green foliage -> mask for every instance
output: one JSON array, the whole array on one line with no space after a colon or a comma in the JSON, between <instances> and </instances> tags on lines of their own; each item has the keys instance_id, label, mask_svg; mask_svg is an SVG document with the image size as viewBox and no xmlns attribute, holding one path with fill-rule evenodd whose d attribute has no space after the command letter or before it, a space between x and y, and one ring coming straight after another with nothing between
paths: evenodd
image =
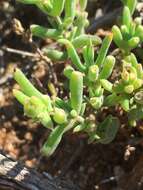
<instances>
[{"instance_id":1,"label":"green foliage","mask_svg":"<svg viewBox=\"0 0 143 190\"><path fill-rule=\"evenodd\" d=\"M131 14L133 14L135 10L137 4L137 0L122 0L122 1L130 10Z\"/></svg>"},{"instance_id":2,"label":"green foliage","mask_svg":"<svg viewBox=\"0 0 143 190\"><path fill-rule=\"evenodd\" d=\"M141 18L135 18L133 21L132 15L135 9L137 2L136 0L132 0L126 1L126 0L124 1L126 6L124 7L123 12L122 19L122 23L120 27L114 25L112 29L113 35L114 36L113 39L116 44L124 53L129 54L131 50L139 46L143 41L143 27L141 23Z\"/></svg>"},{"instance_id":3,"label":"green foliage","mask_svg":"<svg viewBox=\"0 0 143 190\"><path fill-rule=\"evenodd\" d=\"M113 117L110 114L103 122L98 125L98 129L94 132L91 133L89 140L90 143L94 141L95 139L98 143L107 144L111 142L112 142L116 135L118 131L119 127L119 120L117 118Z\"/></svg>"},{"instance_id":4,"label":"green foliage","mask_svg":"<svg viewBox=\"0 0 143 190\"><path fill-rule=\"evenodd\" d=\"M49 138L45 144L42 150L46 155L50 155L54 151L61 139L63 134L68 130L81 123L83 123L84 119L82 117L84 104L83 101L83 74L78 71L74 71L71 73L70 84L70 89L71 97L66 101L59 99L60 98L53 99L47 95L45 95L38 91L25 76L19 69L16 69L14 73L14 78L20 86L20 90L13 89L13 93L14 95L17 99L23 106L25 115L31 118L36 122L39 122L43 124L43 126L51 130L51 134ZM74 114L74 120L73 118L73 114L71 114L71 110L75 110L76 114ZM55 128L53 128L54 124L54 123L59 125ZM67 103L70 102L70 104Z\"/></svg>"},{"instance_id":5,"label":"green foliage","mask_svg":"<svg viewBox=\"0 0 143 190\"><path fill-rule=\"evenodd\" d=\"M90 35L85 33L85 29L88 24L87 14L85 11L87 3L87 0L44 0L18 0L21 2L28 4L32 4L38 7L41 11L45 13L51 24L51 28L37 25L31 25L30 29L33 36L39 37L45 39L50 39L55 41L59 45L56 50L45 46L42 50L52 61L65 61L69 59L71 63L64 68L63 74L68 80L67 93L69 90L69 95L66 95L66 100L56 96L56 94L52 97L43 94L36 89L20 70L16 69L14 77L20 87L20 90L14 90L13 93L17 99L23 106L25 115L31 118L36 122L40 122L50 130L50 134L41 151L45 155L49 156L54 153L64 134L68 131L72 129L73 133L84 132L89 136L89 142L95 141L99 143L108 144L115 138L120 125L119 119L110 115L109 115L99 123L98 118L98 114L102 114L102 108L120 106L128 116L130 125L135 126L137 121L143 118L143 72L142 65L138 61L136 57L131 51L137 47L139 47L143 41L143 28L140 18L132 18L137 2L136 0L121 0L124 4L121 26L113 26L112 32L103 39L103 42L97 35ZM114 54L108 55L112 39L115 43L121 52L120 59L120 65L117 66L116 61L116 57L112 55ZM89 107L97 119L90 119L89 114ZM119 74L117 78L112 73L118 71ZM95 52L95 46L98 46L102 44L100 48Z\"/></svg>"}]
</instances>

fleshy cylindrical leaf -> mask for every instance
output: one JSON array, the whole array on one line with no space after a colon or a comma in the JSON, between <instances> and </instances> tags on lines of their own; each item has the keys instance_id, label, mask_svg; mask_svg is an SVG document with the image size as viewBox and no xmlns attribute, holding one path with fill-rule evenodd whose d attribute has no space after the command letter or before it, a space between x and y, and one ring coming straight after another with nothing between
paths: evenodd
<instances>
[{"instance_id":1,"label":"fleshy cylindrical leaf","mask_svg":"<svg viewBox=\"0 0 143 190\"><path fill-rule=\"evenodd\" d=\"M134 90L135 90L139 88L143 85L143 80L139 79L137 79L133 82Z\"/></svg>"},{"instance_id":2,"label":"fleshy cylindrical leaf","mask_svg":"<svg viewBox=\"0 0 143 190\"><path fill-rule=\"evenodd\" d=\"M129 47L133 49L134 48L136 48L140 41L139 37L132 37L128 42Z\"/></svg>"},{"instance_id":3,"label":"fleshy cylindrical leaf","mask_svg":"<svg viewBox=\"0 0 143 190\"><path fill-rule=\"evenodd\" d=\"M65 128L65 126L63 125L59 126L58 126L55 128L53 130L49 136L47 140L44 144L41 150L41 151L44 155L49 156L53 154L60 142L62 138Z\"/></svg>"},{"instance_id":4,"label":"fleshy cylindrical leaf","mask_svg":"<svg viewBox=\"0 0 143 190\"><path fill-rule=\"evenodd\" d=\"M107 36L106 36L103 41L102 44L102 45L98 54L98 56L95 63L97 66L101 67L103 64L106 56L109 48L112 41L113 35L111 34Z\"/></svg>"},{"instance_id":5,"label":"fleshy cylindrical leaf","mask_svg":"<svg viewBox=\"0 0 143 190\"><path fill-rule=\"evenodd\" d=\"M86 70L85 66L81 63L80 59L74 47L71 42L65 39L61 39L60 38L59 43L65 44L68 52L68 54L71 59L73 63L77 68L78 69L83 72Z\"/></svg>"},{"instance_id":6,"label":"fleshy cylindrical leaf","mask_svg":"<svg viewBox=\"0 0 143 190\"><path fill-rule=\"evenodd\" d=\"M114 25L112 28L113 35L113 39L117 46L120 47L122 46L123 37L121 32L118 26Z\"/></svg>"},{"instance_id":7,"label":"fleshy cylindrical leaf","mask_svg":"<svg viewBox=\"0 0 143 190\"><path fill-rule=\"evenodd\" d=\"M50 112L52 109L50 97L48 95L44 95L35 88L32 84L19 69L16 69L14 73L14 78L20 86L25 95L30 96L28 97L35 96L39 98L44 102L47 107L47 108Z\"/></svg>"},{"instance_id":8,"label":"fleshy cylindrical leaf","mask_svg":"<svg viewBox=\"0 0 143 190\"><path fill-rule=\"evenodd\" d=\"M100 79L107 79L111 74L113 70L115 63L115 58L112 56L107 56L105 60L105 62L99 76Z\"/></svg>"},{"instance_id":9,"label":"fleshy cylindrical leaf","mask_svg":"<svg viewBox=\"0 0 143 190\"><path fill-rule=\"evenodd\" d=\"M121 31L122 33L123 39L127 40L129 37L130 36L129 31L126 25L122 25L121 27Z\"/></svg>"},{"instance_id":10,"label":"fleshy cylindrical leaf","mask_svg":"<svg viewBox=\"0 0 143 190\"><path fill-rule=\"evenodd\" d=\"M70 85L71 101L71 107L79 113L80 113L81 108L83 99L83 77L82 73L81 73L77 71L73 71L71 75L70 81Z\"/></svg>"},{"instance_id":11,"label":"fleshy cylindrical leaf","mask_svg":"<svg viewBox=\"0 0 143 190\"><path fill-rule=\"evenodd\" d=\"M19 90L14 89L13 92L13 94L18 101L23 105L24 105L25 101L26 101L30 98L24 94L24 93Z\"/></svg>"},{"instance_id":12,"label":"fleshy cylindrical leaf","mask_svg":"<svg viewBox=\"0 0 143 190\"><path fill-rule=\"evenodd\" d=\"M56 1L58 0L54 0L52 1L52 5L53 9L50 11L50 15L55 16L53 17L60 16L64 8L65 0L60 0Z\"/></svg>"},{"instance_id":13,"label":"fleshy cylindrical leaf","mask_svg":"<svg viewBox=\"0 0 143 190\"><path fill-rule=\"evenodd\" d=\"M88 0L79 0L81 10L84 11L86 9L87 3Z\"/></svg>"},{"instance_id":14,"label":"fleshy cylindrical leaf","mask_svg":"<svg viewBox=\"0 0 143 190\"><path fill-rule=\"evenodd\" d=\"M103 88L108 91L111 92L112 92L113 84L107 80L105 79L101 79L100 81Z\"/></svg>"},{"instance_id":15,"label":"fleshy cylindrical leaf","mask_svg":"<svg viewBox=\"0 0 143 190\"><path fill-rule=\"evenodd\" d=\"M128 112L130 108L129 103L129 99L126 98L120 101L121 106L123 109L124 110L127 112Z\"/></svg>"},{"instance_id":16,"label":"fleshy cylindrical leaf","mask_svg":"<svg viewBox=\"0 0 143 190\"><path fill-rule=\"evenodd\" d=\"M42 26L36 25L31 25L30 28L31 31L33 36L35 36L45 39L45 38L58 39L60 37L61 33L62 32L56 29L49 29Z\"/></svg>"},{"instance_id":17,"label":"fleshy cylindrical leaf","mask_svg":"<svg viewBox=\"0 0 143 190\"><path fill-rule=\"evenodd\" d=\"M142 42L143 40L143 26L142 25L138 25L135 32L135 36L139 37Z\"/></svg>"},{"instance_id":18,"label":"fleshy cylindrical leaf","mask_svg":"<svg viewBox=\"0 0 143 190\"><path fill-rule=\"evenodd\" d=\"M130 13L133 14L135 10L137 4L137 0L122 0L125 5L130 9Z\"/></svg>"},{"instance_id":19,"label":"fleshy cylindrical leaf","mask_svg":"<svg viewBox=\"0 0 143 190\"><path fill-rule=\"evenodd\" d=\"M75 24L77 27L76 36L79 36L84 34L85 32L85 27L87 27L89 23L88 24L87 16L88 16L87 12L78 12L77 19L75 20Z\"/></svg>"},{"instance_id":20,"label":"fleshy cylindrical leaf","mask_svg":"<svg viewBox=\"0 0 143 190\"><path fill-rule=\"evenodd\" d=\"M66 52L58 51L60 50L51 49L47 47L43 48L42 50L46 56L52 60L57 61L65 61L63 60L67 59L67 57L68 57Z\"/></svg>"},{"instance_id":21,"label":"fleshy cylindrical leaf","mask_svg":"<svg viewBox=\"0 0 143 190\"><path fill-rule=\"evenodd\" d=\"M101 40L98 36L94 35L95 36L83 34L73 39L72 44L73 44L75 48L80 48L86 46L84 45L88 45L90 40L91 40L92 44L95 46L101 44Z\"/></svg>"},{"instance_id":22,"label":"fleshy cylindrical leaf","mask_svg":"<svg viewBox=\"0 0 143 190\"><path fill-rule=\"evenodd\" d=\"M131 14L129 8L126 6L125 5L123 12L123 22L122 20L123 24L123 25L127 26L127 27L129 30L131 25L132 19Z\"/></svg>"},{"instance_id":23,"label":"fleshy cylindrical leaf","mask_svg":"<svg viewBox=\"0 0 143 190\"><path fill-rule=\"evenodd\" d=\"M71 18L73 20L75 16L76 12L76 0L65 0L65 20L69 18Z\"/></svg>"}]
</instances>

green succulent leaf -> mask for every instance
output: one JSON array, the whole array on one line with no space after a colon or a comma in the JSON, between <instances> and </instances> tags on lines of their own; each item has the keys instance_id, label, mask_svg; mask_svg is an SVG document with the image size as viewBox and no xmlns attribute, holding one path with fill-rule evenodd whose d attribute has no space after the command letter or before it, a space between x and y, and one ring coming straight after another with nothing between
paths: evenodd
<instances>
[{"instance_id":1,"label":"green succulent leaf","mask_svg":"<svg viewBox=\"0 0 143 190\"><path fill-rule=\"evenodd\" d=\"M84 11L86 8L88 0L79 0L81 10Z\"/></svg>"},{"instance_id":2,"label":"green succulent leaf","mask_svg":"<svg viewBox=\"0 0 143 190\"><path fill-rule=\"evenodd\" d=\"M60 16L64 8L65 0L60 0L56 1L58 0L53 0L52 3L52 7L54 8L50 11L50 15L54 17L59 16Z\"/></svg>"},{"instance_id":3,"label":"green succulent leaf","mask_svg":"<svg viewBox=\"0 0 143 190\"><path fill-rule=\"evenodd\" d=\"M78 69L80 70L78 71L84 72L86 69L86 67L82 64L78 55L72 43L69 41L65 39L61 39L57 41L60 41L58 42L64 44L66 46L68 53L69 57L70 57L73 63L76 67Z\"/></svg>"},{"instance_id":4,"label":"green succulent leaf","mask_svg":"<svg viewBox=\"0 0 143 190\"><path fill-rule=\"evenodd\" d=\"M129 31L131 25L132 19L131 15L130 10L127 6L125 6L123 12L123 22L122 20L123 25L125 25Z\"/></svg>"},{"instance_id":5,"label":"green succulent leaf","mask_svg":"<svg viewBox=\"0 0 143 190\"><path fill-rule=\"evenodd\" d=\"M42 154L43 154L49 157L51 155L54 153L61 140L64 133L65 127L64 125L59 125L61 126L58 126L54 129L53 130L50 134L47 140L44 144L41 150Z\"/></svg>"},{"instance_id":6,"label":"green succulent leaf","mask_svg":"<svg viewBox=\"0 0 143 190\"><path fill-rule=\"evenodd\" d=\"M65 0L65 20L67 20L69 18L73 20L76 14L76 0Z\"/></svg>"},{"instance_id":7,"label":"green succulent leaf","mask_svg":"<svg viewBox=\"0 0 143 190\"><path fill-rule=\"evenodd\" d=\"M103 67L100 73L99 78L100 79L108 79L110 76L113 70L115 63L115 58L112 56L107 56L105 59L105 61L103 65Z\"/></svg>"},{"instance_id":8,"label":"green succulent leaf","mask_svg":"<svg viewBox=\"0 0 143 190\"><path fill-rule=\"evenodd\" d=\"M138 1L136 0L122 0L122 1L129 9L132 15L134 12Z\"/></svg>"},{"instance_id":9,"label":"green succulent leaf","mask_svg":"<svg viewBox=\"0 0 143 190\"><path fill-rule=\"evenodd\" d=\"M33 36L39 37L45 39L45 38L58 39L61 35L61 33L62 31L55 29L49 29L42 26L37 25L33 24L35 25L31 25L30 29Z\"/></svg>"},{"instance_id":10,"label":"green succulent leaf","mask_svg":"<svg viewBox=\"0 0 143 190\"><path fill-rule=\"evenodd\" d=\"M129 121L132 120L138 121L139 120L143 118L143 107L142 106L138 106L137 108L131 110L128 114Z\"/></svg>"},{"instance_id":11,"label":"green succulent leaf","mask_svg":"<svg viewBox=\"0 0 143 190\"><path fill-rule=\"evenodd\" d=\"M105 60L105 58L106 56L111 43L112 42L113 34L109 34L111 35L106 36L103 41L102 44L102 45L98 54L98 56L96 60L95 64L100 67L102 66Z\"/></svg>"},{"instance_id":12,"label":"green succulent leaf","mask_svg":"<svg viewBox=\"0 0 143 190\"><path fill-rule=\"evenodd\" d=\"M70 78L70 90L71 96L70 101L71 99L71 105L72 109L76 110L78 114L79 113L80 113L82 105L83 97L83 77L82 73L81 73L77 71L73 71Z\"/></svg>"},{"instance_id":13,"label":"green succulent leaf","mask_svg":"<svg viewBox=\"0 0 143 190\"><path fill-rule=\"evenodd\" d=\"M117 133L119 129L120 123L118 119L119 118L114 117L110 115L111 116L109 116L100 124L99 125L97 128L97 132L96 132L99 137L100 135L100 139L96 141L99 142L103 144L107 144L113 141L116 136Z\"/></svg>"},{"instance_id":14,"label":"green succulent leaf","mask_svg":"<svg viewBox=\"0 0 143 190\"><path fill-rule=\"evenodd\" d=\"M94 46L96 46L100 44L101 44L102 41L101 40L98 36L95 35L95 36L84 34L81 35L77 37L72 40L72 43L75 48L81 48L89 44L90 42L91 41Z\"/></svg>"},{"instance_id":15,"label":"green succulent leaf","mask_svg":"<svg viewBox=\"0 0 143 190\"><path fill-rule=\"evenodd\" d=\"M25 76L23 72L18 69L16 69L14 73L14 78L20 86L21 89L25 95L30 96L28 97L34 96L41 99L45 105L46 105L48 110L51 111L52 109L50 97L48 95L44 95L35 88L32 84Z\"/></svg>"}]
</instances>

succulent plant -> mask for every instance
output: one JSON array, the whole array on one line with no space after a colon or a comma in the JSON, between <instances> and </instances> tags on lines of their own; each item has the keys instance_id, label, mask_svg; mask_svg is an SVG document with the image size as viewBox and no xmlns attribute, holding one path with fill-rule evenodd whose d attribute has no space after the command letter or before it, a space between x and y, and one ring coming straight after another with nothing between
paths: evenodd
<instances>
[{"instance_id":1,"label":"succulent plant","mask_svg":"<svg viewBox=\"0 0 143 190\"><path fill-rule=\"evenodd\" d=\"M33 36L36 36L45 39L49 38L55 41L58 45L55 50L45 46L41 51L53 61L65 61L69 59L71 63L64 68L63 74L68 80L68 86L67 90L68 94L66 100L60 97L45 95L38 91L18 68L14 73L14 77L20 87L20 90L14 90L13 93L17 99L23 106L25 115L31 118L36 122L40 122L44 126L50 130L50 134L41 150L42 153L48 156L54 153L65 132L71 130L75 133L80 132L85 132L89 138L89 143L95 141L99 143L108 144L114 139L120 126L120 122L118 118L109 114L101 121L91 119L86 111L91 108L96 118L103 108L119 106L122 108L129 118L130 125L135 126L137 121L143 118L143 72L142 65L138 61L135 55L131 52L134 48L139 47L143 40L143 27L140 18L132 19L132 18L137 2L136 0L122 0L124 6L121 26L113 26L112 30L113 31L102 40L97 36L84 33L88 23L86 10L87 0L44 0L18 0L21 2L28 4L32 4L38 7L41 11L45 13L51 24L51 28L37 25L31 25L30 29ZM117 67L116 61L116 57L109 53L109 48L113 40L121 51L120 62L120 67ZM120 72L118 78L111 79L112 73L117 70ZM102 44L98 51L95 51L95 46L98 46Z\"/></svg>"}]
</instances>

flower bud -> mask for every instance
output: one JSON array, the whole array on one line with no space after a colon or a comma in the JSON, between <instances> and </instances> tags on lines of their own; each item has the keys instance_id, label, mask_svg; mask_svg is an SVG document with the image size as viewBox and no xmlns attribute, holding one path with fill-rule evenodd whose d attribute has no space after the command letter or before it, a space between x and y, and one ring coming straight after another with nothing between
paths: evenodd
<instances>
[{"instance_id":1,"label":"flower bud","mask_svg":"<svg viewBox=\"0 0 143 190\"><path fill-rule=\"evenodd\" d=\"M55 108L54 114L53 117L54 121L59 124L62 124L67 122L67 115L64 110L59 108Z\"/></svg>"},{"instance_id":2,"label":"flower bud","mask_svg":"<svg viewBox=\"0 0 143 190\"><path fill-rule=\"evenodd\" d=\"M127 94L131 94L134 90L134 86L132 85L128 85L124 87L124 90Z\"/></svg>"},{"instance_id":3,"label":"flower bud","mask_svg":"<svg viewBox=\"0 0 143 190\"><path fill-rule=\"evenodd\" d=\"M89 81L94 82L98 79L99 73L99 69L97 65L93 65L89 67L88 73L88 77Z\"/></svg>"},{"instance_id":4,"label":"flower bud","mask_svg":"<svg viewBox=\"0 0 143 190\"><path fill-rule=\"evenodd\" d=\"M91 104L93 108L98 109L102 106L103 102L103 96L99 97L96 97L90 98L90 104Z\"/></svg>"},{"instance_id":5,"label":"flower bud","mask_svg":"<svg viewBox=\"0 0 143 190\"><path fill-rule=\"evenodd\" d=\"M76 110L72 110L70 113L70 115L74 118L78 116L78 114Z\"/></svg>"},{"instance_id":6,"label":"flower bud","mask_svg":"<svg viewBox=\"0 0 143 190\"><path fill-rule=\"evenodd\" d=\"M137 78L136 74L134 73L130 73L129 77L129 81L132 82L136 80Z\"/></svg>"},{"instance_id":7,"label":"flower bud","mask_svg":"<svg viewBox=\"0 0 143 190\"><path fill-rule=\"evenodd\" d=\"M136 127L137 123L135 120L129 120L129 123L131 127Z\"/></svg>"},{"instance_id":8,"label":"flower bud","mask_svg":"<svg viewBox=\"0 0 143 190\"><path fill-rule=\"evenodd\" d=\"M31 119L36 119L39 113L43 112L44 110L45 112L45 107L43 103L39 98L32 96L32 97L25 101L24 106L24 112L27 116L33 118Z\"/></svg>"},{"instance_id":9,"label":"flower bud","mask_svg":"<svg viewBox=\"0 0 143 190\"><path fill-rule=\"evenodd\" d=\"M66 67L65 67L64 71L64 75L68 78L70 79L71 75L74 70L74 68L69 65Z\"/></svg>"},{"instance_id":10,"label":"flower bud","mask_svg":"<svg viewBox=\"0 0 143 190\"><path fill-rule=\"evenodd\" d=\"M127 83L129 82L129 74L126 69L123 68L123 73L122 71L121 76L124 82Z\"/></svg>"}]
</instances>

